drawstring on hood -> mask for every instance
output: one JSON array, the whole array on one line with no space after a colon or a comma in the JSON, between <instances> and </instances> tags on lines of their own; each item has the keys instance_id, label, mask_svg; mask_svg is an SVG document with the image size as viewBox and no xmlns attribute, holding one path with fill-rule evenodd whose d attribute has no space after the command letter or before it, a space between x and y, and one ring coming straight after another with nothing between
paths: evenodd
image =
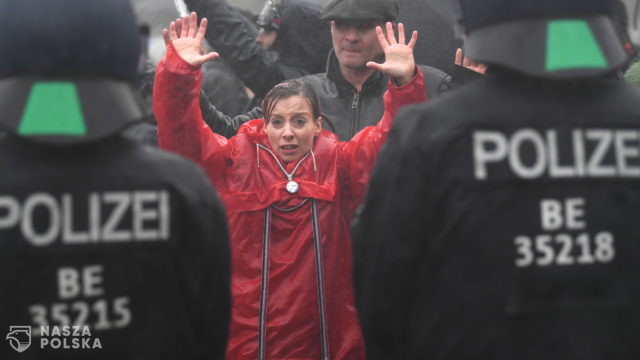
<instances>
[{"instance_id":1,"label":"drawstring on hood","mask_svg":"<svg viewBox=\"0 0 640 360\"><path fill-rule=\"evenodd\" d=\"M260 149L263 149L273 156L280 168L286 173L283 166L278 158L275 153L265 146L260 144L256 144L257 167L260 168ZM298 163L295 168L294 173L297 169L305 159L311 156L313 162L314 172L316 173L318 172L316 158L312 148L309 153L308 153L298 161Z\"/></svg>"}]
</instances>

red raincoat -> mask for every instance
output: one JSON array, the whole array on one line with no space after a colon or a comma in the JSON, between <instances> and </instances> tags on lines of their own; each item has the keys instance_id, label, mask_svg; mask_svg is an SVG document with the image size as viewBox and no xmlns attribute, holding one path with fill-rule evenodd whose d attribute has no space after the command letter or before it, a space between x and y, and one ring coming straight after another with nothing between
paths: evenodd
<instances>
[{"instance_id":1,"label":"red raincoat","mask_svg":"<svg viewBox=\"0 0 640 360\"><path fill-rule=\"evenodd\" d=\"M253 120L243 125L235 136L229 140L212 132L202 119L199 107L199 91L202 77L200 69L185 63L170 45L164 59L158 64L153 100L160 146L189 158L202 166L218 191L226 207L230 226L232 254L232 317L227 359L288 359L292 360L343 359L364 359L364 344L354 305L350 235L349 226L355 208L361 201L374 162L391 126L392 117L401 105L426 100L423 74L420 70L411 82L401 87L390 85L384 96L385 113L378 126L365 128L349 142L339 142L336 136L324 129L316 139L311 154L301 160L285 164L271 151L262 120ZM299 185L299 191L291 195L286 189L288 180L284 172L294 173L293 178Z\"/></svg>"}]
</instances>

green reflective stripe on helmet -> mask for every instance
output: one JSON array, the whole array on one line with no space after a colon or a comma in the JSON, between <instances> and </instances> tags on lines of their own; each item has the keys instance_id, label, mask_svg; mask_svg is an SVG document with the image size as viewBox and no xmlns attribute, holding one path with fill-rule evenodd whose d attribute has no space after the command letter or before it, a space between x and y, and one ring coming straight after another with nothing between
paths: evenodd
<instances>
[{"instance_id":1,"label":"green reflective stripe on helmet","mask_svg":"<svg viewBox=\"0 0 640 360\"><path fill-rule=\"evenodd\" d=\"M602 69L608 67L608 63L600 46L589 26L588 22L583 20L567 19L549 21L547 28L546 71L552 72L555 71L590 68L593 69Z\"/></svg>"},{"instance_id":2,"label":"green reflective stripe on helmet","mask_svg":"<svg viewBox=\"0 0 640 360\"><path fill-rule=\"evenodd\" d=\"M78 94L75 84L68 82L37 82L32 86L19 127L18 134L23 135L56 135L79 136L85 135L87 132Z\"/></svg>"}]
</instances>

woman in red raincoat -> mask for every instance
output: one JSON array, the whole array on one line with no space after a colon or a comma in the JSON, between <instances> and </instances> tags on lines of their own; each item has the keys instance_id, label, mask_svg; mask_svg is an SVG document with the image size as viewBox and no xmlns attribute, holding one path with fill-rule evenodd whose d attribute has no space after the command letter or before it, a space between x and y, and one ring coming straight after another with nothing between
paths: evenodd
<instances>
[{"instance_id":1,"label":"woman in red raincoat","mask_svg":"<svg viewBox=\"0 0 640 360\"><path fill-rule=\"evenodd\" d=\"M158 123L159 143L161 147L178 153L200 164L216 187L226 206L230 228L232 251L232 318L227 354L227 359L337 359L364 359L364 347L354 305L349 225L356 206L360 203L374 162L391 126L392 117L400 106L425 100L424 78L412 59L417 33L405 46L404 29L400 23L397 41L392 25L387 23L387 35L378 27L378 37L386 56L385 64L367 64L389 74L394 80L384 97L385 113L378 126L365 128L349 142L339 142L335 135L321 128L323 120L316 95L309 86L299 81L288 81L273 88L263 102L264 119L250 121L242 126L235 137L228 139L213 133L201 118L198 95L202 79L200 64L217 57L215 53L201 55L201 45L206 29L206 18L198 29L196 14L184 18L180 35L172 22L168 35L171 39L165 56L158 66L154 92L154 110Z\"/></svg>"}]
</instances>

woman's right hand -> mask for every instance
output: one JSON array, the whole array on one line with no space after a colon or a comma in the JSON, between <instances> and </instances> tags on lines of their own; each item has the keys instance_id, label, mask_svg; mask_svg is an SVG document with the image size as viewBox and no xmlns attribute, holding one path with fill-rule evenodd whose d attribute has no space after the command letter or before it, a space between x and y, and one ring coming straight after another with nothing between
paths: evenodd
<instances>
[{"instance_id":1,"label":"woman's right hand","mask_svg":"<svg viewBox=\"0 0 640 360\"><path fill-rule=\"evenodd\" d=\"M197 21L197 14L193 11L191 14L170 23L169 30L163 28L163 37L166 45L172 43L179 56L193 66L199 66L218 57L218 53L212 52L204 55L203 41L206 33L207 25L207 19L203 17L199 27Z\"/></svg>"}]
</instances>

